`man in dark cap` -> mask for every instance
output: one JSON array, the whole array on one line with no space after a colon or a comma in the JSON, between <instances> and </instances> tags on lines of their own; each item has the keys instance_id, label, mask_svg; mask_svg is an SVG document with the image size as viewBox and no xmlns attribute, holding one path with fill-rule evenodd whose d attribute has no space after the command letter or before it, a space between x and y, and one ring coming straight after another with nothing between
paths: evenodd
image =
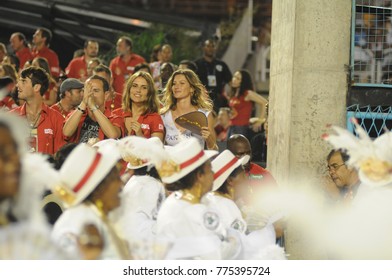
<instances>
[{"instance_id":1,"label":"man in dark cap","mask_svg":"<svg viewBox=\"0 0 392 280\"><path fill-rule=\"evenodd\" d=\"M83 93L84 83L83 83L77 79L73 78L68 78L62 82L59 93L60 97L60 101L55 104L51 106L51 108L61 113L64 118L73 110L79 105L83 97Z\"/></svg>"}]
</instances>

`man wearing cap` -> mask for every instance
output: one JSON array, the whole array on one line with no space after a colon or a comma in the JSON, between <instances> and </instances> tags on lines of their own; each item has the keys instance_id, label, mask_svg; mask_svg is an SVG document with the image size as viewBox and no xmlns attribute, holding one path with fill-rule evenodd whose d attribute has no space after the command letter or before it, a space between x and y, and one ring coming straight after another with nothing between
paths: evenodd
<instances>
[{"instance_id":1,"label":"man wearing cap","mask_svg":"<svg viewBox=\"0 0 392 280\"><path fill-rule=\"evenodd\" d=\"M79 106L76 107L77 109L70 113L65 120L63 130L64 135L69 141L77 143L88 143L90 139L94 139L98 138L100 140L111 138L115 139L120 137L123 130L121 118L117 116L112 116L110 110L105 107L105 95L109 89L109 84L105 79L96 75L94 75L86 80L84 90L83 99Z\"/></svg>"},{"instance_id":2,"label":"man wearing cap","mask_svg":"<svg viewBox=\"0 0 392 280\"><path fill-rule=\"evenodd\" d=\"M84 84L77 79L73 78L68 78L61 83L60 90L60 101L55 104L51 106L51 108L61 113L64 118L81 103L83 96L83 92Z\"/></svg>"},{"instance_id":3,"label":"man wearing cap","mask_svg":"<svg viewBox=\"0 0 392 280\"><path fill-rule=\"evenodd\" d=\"M24 100L25 104L14 109L9 112L14 112L27 119L30 127L30 141L31 151L54 155L61 146L65 144L62 132L63 118L60 113L47 106L43 101L43 96L48 88L49 84L48 74L41 68L35 67L30 67L23 70L17 85L19 99Z\"/></svg>"}]
</instances>

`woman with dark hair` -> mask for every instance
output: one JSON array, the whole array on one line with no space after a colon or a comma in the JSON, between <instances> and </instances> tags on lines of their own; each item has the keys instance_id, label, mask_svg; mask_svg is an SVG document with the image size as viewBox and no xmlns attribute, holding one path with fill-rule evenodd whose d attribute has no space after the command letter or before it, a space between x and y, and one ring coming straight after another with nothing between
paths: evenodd
<instances>
[{"instance_id":1,"label":"woman with dark hair","mask_svg":"<svg viewBox=\"0 0 392 280\"><path fill-rule=\"evenodd\" d=\"M213 107L212 101L206 93L205 95L205 89L198 77L192 70L186 69L175 71L169 80L166 86L162 102L164 105L161 110L161 114L165 128L165 143L168 145L174 145L187 138L193 137L197 138L201 146L210 149L218 149L214 127L215 123L213 115L212 113ZM201 136L176 124L175 119L185 114L196 111L202 112L206 116L208 125L209 126L201 127Z\"/></svg>"},{"instance_id":2,"label":"woman with dark hair","mask_svg":"<svg viewBox=\"0 0 392 280\"><path fill-rule=\"evenodd\" d=\"M260 115L259 122L261 126L266 120L266 105L269 103L266 99L254 91L254 87L252 79L250 73L246 70L239 70L234 73L231 84L231 90L229 104L232 112L231 119L232 124L230 126L227 138L234 134L241 134L249 138L248 132L250 121L254 107L253 109L255 103L260 106Z\"/></svg>"},{"instance_id":3,"label":"woman with dark hair","mask_svg":"<svg viewBox=\"0 0 392 280\"><path fill-rule=\"evenodd\" d=\"M119 116L123 118L123 135L125 136L134 135L147 138L153 137L157 137L163 142L163 135L164 131L162 119L158 113L159 107L159 103L154 85L154 83L150 74L142 71L138 71L129 78L126 84L122 99L122 108L113 111L113 115Z\"/></svg>"}]
</instances>

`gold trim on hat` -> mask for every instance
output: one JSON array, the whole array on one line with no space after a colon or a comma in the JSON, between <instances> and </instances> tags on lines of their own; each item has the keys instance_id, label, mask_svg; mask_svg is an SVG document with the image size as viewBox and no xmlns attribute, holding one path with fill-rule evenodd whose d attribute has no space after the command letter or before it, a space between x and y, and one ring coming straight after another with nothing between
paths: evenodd
<instances>
[{"instance_id":1,"label":"gold trim on hat","mask_svg":"<svg viewBox=\"0 0 392 280\"><path fill-rule=\"evenodd\" d=\"M72 205L76 199L76 195L67 187L60 185L56 185L53 189L53 194L57 196L61 200L68 205Z\"/></svg>"},{"instance_id":2,"label":"gold trim on hat","mask_svg":"<svg viewBox=\"0 0 392 280\"><path fill-rule=\"evenodd\" d=\"M167 160L169 161L163 161L160 166L157 170L161 178L165 177L169 177L176 173L179 173L181 169L180 170L180 165L176 163L172 160Z\"/></svg>"},{"instance_id":3,"label":"gold trim on hat","mask_svg":"<svg viewBox=\"0 0 392 280\"><path fill-rule=\"evenodd\" d=\"M127 156L123 156L123 160L129 163L133 166L140 166L146 164L148 161L132 155L125 155Z\"/></svg>"}]
</instances>

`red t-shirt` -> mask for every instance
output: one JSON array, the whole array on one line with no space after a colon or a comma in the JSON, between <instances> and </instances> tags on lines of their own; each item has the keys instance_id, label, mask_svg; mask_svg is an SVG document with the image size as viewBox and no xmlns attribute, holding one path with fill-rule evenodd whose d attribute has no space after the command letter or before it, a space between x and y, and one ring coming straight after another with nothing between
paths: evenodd
<instances>
[{"instance_id":1,"label":"red t-shirt","mask_svg":"<svg viewBox=\"0 0 392 280\"><path fill-rule=\"evenodd\" d=\"M65 143L62 131L64 118L62 117L60 113L50 108L46 104L42 103L42 108L41 114L39 120L37 124L37 139L33 142L38 146L37 152L48 154L55 154ZM26 117L26 104L25 104L12 110L11 112L14 112L21 116Z\"/></svg>"},{"instance_id":2,"label":"red t-shirt","mask_svg":"<svg viewBox=\"0 0 392 280\"><path fill-rule=\"evenodd\" d=\"M87 70L87 65L85 61L85 55L81 57L75 58L71 60L67 67L66 66L65 72L68 78L75 78L80 80L84 82L88 77Z\"/></svg>"},{"instance_id":3,"label":"red t-shirt","mask_svg":"<svg viewBox=\"0 0 392 280\"><path fill-rule=\"evenodd\" d=\"M138 121L141 125L141 129L145 138L150 138L152 133L164 133L164 128L163 121L161 117L158 113L150 113L148 114L139 116ZM132 117L132 113L128 111L129 112L124 112L121 108L114 111L113 110L113 115L116 115L121 117L123 121L122 128L123 126L123 134L125 137L127 133L125 127L125 118ZM135 135L133 130L130 135Z\"/></svg>"},{"instance_id":4,"label":"red t-shirt","mask_svg":"<svg viewBox=\"0 0 392 280\"><path fill-rule=\"evenodd\" d=\"M250 183L252 187L273 186L277 186L277 184L274 178L269 171L268 171L262 167L256 164L251 162L250 165L250 169L246 171L246 174Z\"/></svg>"},{"instance_id":5,"label":"red t-shirt","mask_svg":"<svg viewBox=\"0 0 392 280\"><path fill-rule=\"evenodd\" d=\"M79 143L83 126L88 114L87 112L82 115L78 125L77 129L74 134L70 137L66 137L66 140L70 142ZM113 125L119 127L123 132L122 120L119 116L113 115L112 116L111 111L106 108L104 112L104 114L109 120ZM103 132L100 126L98 124L98 140L102 140L107 138ZM64 121L64 124L69 119L72 114L68 114Z\"/></svg>"},{"instance_id":6,"label":"red t-shirt","mask_svg":"<svg viewBox=\"0 0 392 280\"><path fill-rule=\"evenodd\" d=\"M132 54L130 60L126 63L122 60L120 56L118 56L111 60L110 64L110 68L112 72L113 78L113 86L115 91L121 93L122 95L124 87L125 83L129 77L129 76L133 74L134 70L134 66L135 66L140 63L144 63L145 59L142 57L136 54Z\"/></svg>"},{"instance_id":7,"label":"red t-shirt","mask_svg":"<svg viewBox=\"0 0 392 280\"><path fill-rule=\"evenodd\" d=\"M214 127L214 128L216 135L217 141L226 141L227 139L227 135L229 127L225 128L221 125L218 125Z\"/></svg>"},{"instance_id":8,"label":"red t-shirt","mask_svg":"<svg viewBox=\"0 0 392 280\"><path fill-rule=\"evenodd\" d=\"M271 188L276 190L277 184L270 172L258 165L250 162L250 169L245 171L248 179L248 185L238 189L238 193L242 199L245 204L251 203L260 196L263 191L267 191L270 187Z\"/></svg>"},{"instance_id":9,"label":"red t-shirt","mask_svg":"<svg viewBox=\"0 0 392 280\"><path fill-rule=\"evenodd\" d=\"M232 97L229 102L229 105L232 111L233 116L232 117L231 121L231 125L240 126L248 126L249 124L249 120L251 116L253 103L250 101L245 101L245 97L246 97L248 93L247 90L244 94L238 97Z\"/></svg>"},{"instance_id":10,"label":"red t-shirt","mask_svg":"<svg viewBox=\"0 0 392 280\"><path fill-rule=\"evenodd\" d=\"M36 50L32 51L33 58L40 57L46 58L48 62L52 76L56 78L59 77L60 71L59 61L58 56L54 51L45 46L40 50Z\"/></svg>"},{"instance_id":11,"label":"red t-shirt","mask_svg":"<svg viewBox=\"0 0 392 280\"><path fill-rule=\"evenodd\" d=\"M114 99L105 101L105 108L110 109L108 110L113 111L122 107L122 95L119 93L115 92L114 95Z\"/></svg>"},{"instance_id":12,"label":"red t-shirt","mask_svg":"<svg viewBox=\"0 0 392 280\"><path fill-rule=\"evenodd\" d=\"M18 57L20 65L20 69L24 69L23 68L26 62L33 59L33 56L29 48L25 47L20 50L16 52L16 56Z\"/></svg>"},{"instance_id":13,"label":"red t-shirt","mask_svg":"<svg viewBox=\"0 0 392 280\"><path fill-rule=\"evenodd\" d=\"M11 110L19 106L15 103L15 102L13 98L11 96L7 96L2 100L0 102L0 108L5 108L9 110Z\"/></svg>"},{"instance_id":14,"label":"red t-shirt","mask_svg":"<svg viewBox=\"0 0 392 280\"><path fill-rule=\"evenodd\" d=\"M51 109L58 111L65 119L69 113L73 111L74 110L69 111L65 111L59 104L59 102L58 102L54 104L49 108L53 108Z\"/></svg>"}]
</instances>

